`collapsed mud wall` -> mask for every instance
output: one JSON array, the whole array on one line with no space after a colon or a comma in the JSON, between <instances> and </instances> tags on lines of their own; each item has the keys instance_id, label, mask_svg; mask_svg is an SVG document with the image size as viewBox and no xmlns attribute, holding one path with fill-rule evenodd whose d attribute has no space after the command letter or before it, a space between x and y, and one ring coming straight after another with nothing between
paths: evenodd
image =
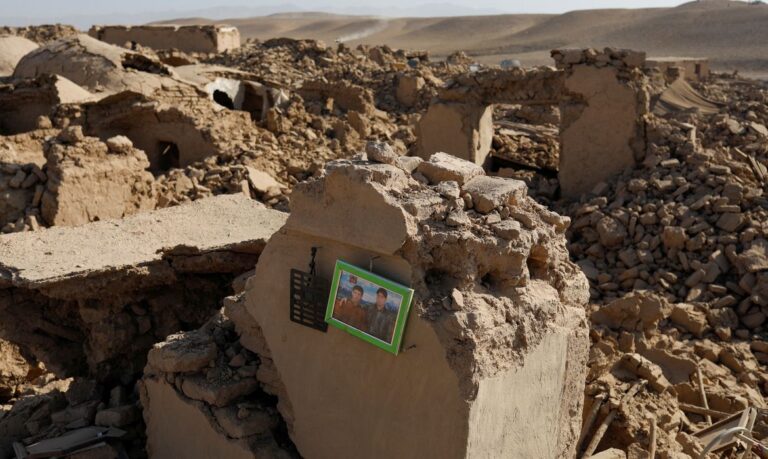
<instances>
[{"instance_id":1,"label":"collapsed mud wall","mask_svg":"<svg viewBox=\"0 0 768 459\"><path fill-rule=\"evenodd\" d=\"M147 451L150 457L160 458L179 455L189 459L213 457L244 458L280 458L299 457L287 437L285 425L276 408L277 400L261 388L255 375L268 367L263 357L244 348L229 314L244 314L244 298L241 291L237 296L225 298L223 310L198 330L171 335L166 341L156 344L150 352L140 387L144 416L147 427Z\"/></svg>"},{"instance_id":2,"label":"collapsed mud wall","mask_svg":"<svg viewBox=\"0 0 768 459\"><path fill-rule=\"evenodd\" d=\"M254 124L248 112L228 110L207 99L202 98L189 88L179 88L177 94L169 95L160 101L129 91L105 98L97 102L86 104L81 112L73 116L77 123L82 123L85 132L105 140L116 135L123 135L129 138L136 147L146 152L152 170L157 173L173 168L184 167L214 155L237 155L244 151L255 149L263 132Z\"/></svg>"},{"instance_id":3,"label":"collapsed mud wall","mask_svg":"<svg viewBox=\"0 0 768 459\"><path fill-rule=\"evenodd\" d=\"M200 200L192 204L140 214L118 221L104 221L73 228L60 228L39 232L6 235L0 241L0 307L4 320L0 327L0 334L61 376L90 374L98 379L125 378L140 373L145 363L146 351L155 343L171 333L200 326L219 308L221 299L230 292L230 283L234 277L253 268L266 241L284 220L284 214L268 209L241 194Z\"/></svg>"},{"instance_id":4,"label":"collapsed mud wall","mask_svg":"<svg viewBox=\"0 0 768 459\"><path fill-rule=\"evenodd\" d=\"M530 201L521 182L484 176L480 167L442 153L425 162L377 157L397 165L352 161L330 162L322 178L298 186L293 194L291 215L285 227L270 240L245 291L246 314L233 317L245 348L260 355L264 371L256 372L263 388L279 397L278 408L301 455L318 457L360 455L371 457L424 454L453 457L517 454L546 457L571 455L580 426L576 416L581 406L587 341L583 307L587 297L586 279L568 259L563 236L567 221ZM325 333L290 322L288 311L289 270L305 268L312 247L320 247L317 260L318 276L328 278L337 258L365 267L375 257L375 272L416 289L416 298L408 320L401 353L395 357L332 327ZM518 432L512 437L501 432Z\"/></svg>"},{"instance_id":5,"label":"collapsed mud wall","mask_svg":"<svg viewBox=\"0 0 768 459\"><path fill-rule=\"evenodd\" d=\"M602 52L591 50L556 50L551 53L559 68L565 71L565 88L560 104L561 121L560 128L561 143L559 177L562 196L573 199L592 190L595 185L621 173L627 168L632 167L645 157L645 117L649 112L649 97L646 78L642 71L645 63L645 53L626 50L615 50L607 48Z\"/></svg>"},{"instance_id":6,"label":"collapsed mud wall","mask_svg":"<svg viewBox=\"0 0 768 459\"><path fill-rule=\"evenodd\" d=\"M176 49L184 52L217 53L238 48L240 44L240 37L239 30L235 27L223 25L192 25L188 26L166 25L131 26L109 25L111 26L93 26L88 32L90 36L108 43L121 46L127 43L138 44L155 49Z\"/></svg>"},{"instance_id":7,"label":"collapsed mud wall","mask_svg":"<svg viewBox=\"0 0 768 459\"><path fill-rule=\"evenodd\" d=\"M563 86L562 73L548 68L530 70L514 69L510 71L492 70L458 76L438 91L438 97L430 105L426 113L420 118L416 130L418 155L425 159L438 152L444 152L481 165L485 163L490 151L494 133L493 126L493 104L516 104L538 106L557 105Z\"/></svg>"},{"instance_id":8,"label":"collapsed mud wall","mask_svg":"<svg viewBox=\"0 0 768 459\"><path fill-rule=\"evenodd\" d=\"M81 126L73 126L62 131L57 140L46 144L46 177L45 190L41 199L41 215L49 226L75 226L94 221L116 218L122 218L140 211L154 209L157 203L153 187L153 177L147 170L149 163L144 152L133 147L129 139L121 136L112 137L104 144L96 138L83 136Z\"/></svg>"},{"instance_id":9,"label":"collapsed mud wall","mask_svg":"<svg viewBox=\"0 0 768 459\"><path fill-rule=\"evenodd\" d=\"M157 58L108 44L83 34L55 41L37 49L24 56L18 63L13 74L15 79L35 78L45 74L62 76L89 91L108 94L125 90L132 90L146 94L150 94L162 88L164 84L171 86L175 85L170 69L161 63Z\"/></svg>"},{"instance_id":10,"label":"collapsed mud wall","mask_svg":"<svg viewBox=\"0 0 768 459\"><path fill-rule=\"evenodd\" d=\"M58 75L50 75L46 74L35 78L18 80L6 85L0 85L0 135L13 135L32 131L40 127L39 122L40 117L51 117L59 104L76 104L91 100L93 95L65 78Z\"/></svg>"}]
</instances>

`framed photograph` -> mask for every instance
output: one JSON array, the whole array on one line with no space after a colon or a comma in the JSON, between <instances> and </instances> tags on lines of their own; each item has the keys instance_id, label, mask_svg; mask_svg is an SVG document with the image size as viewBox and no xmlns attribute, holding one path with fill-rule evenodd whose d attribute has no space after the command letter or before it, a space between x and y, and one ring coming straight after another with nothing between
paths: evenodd
<instances>
[{"instance_id":1,"label":"framed photograph","mask_svg":"<svg viewBox=\"0 0 768 459\"><path fill-rule=\"evenodd\" d=\"M326 311L325 320L331 325L345 331L386 351L398 355L403 333L413 295L413 289L392 281L373 273L337 259L331 285L331 290Z\"/></svg>"}]
</instances>

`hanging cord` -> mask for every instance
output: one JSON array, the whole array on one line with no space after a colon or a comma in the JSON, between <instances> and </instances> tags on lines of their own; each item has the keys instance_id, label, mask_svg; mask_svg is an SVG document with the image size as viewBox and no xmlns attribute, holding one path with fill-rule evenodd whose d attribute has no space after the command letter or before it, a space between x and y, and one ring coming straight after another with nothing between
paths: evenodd
<instances>
[{"instance_id":1,"label":"hanging cord","mask_svg":"<svg viewBox=\"0 0 768 459\"><path fill-rule=\"evenodd\" d=\"M369 271L372 272L373 272L374 262L376 259L380 258L380 256L374 256L369 259Z\"/></svg>"},{"instance_id":2,"label":"hanging cord","mask_svg":"<svg viewBox=\"0 0 768 459\"><path fill-rule=\"evenodd\" d=\"M315 246L311 247L311 259L309 264L309 268L310 274L312 276L316 275L316 258L317 252L320 247L313 247Z\"/></svg>"}]
</instances>

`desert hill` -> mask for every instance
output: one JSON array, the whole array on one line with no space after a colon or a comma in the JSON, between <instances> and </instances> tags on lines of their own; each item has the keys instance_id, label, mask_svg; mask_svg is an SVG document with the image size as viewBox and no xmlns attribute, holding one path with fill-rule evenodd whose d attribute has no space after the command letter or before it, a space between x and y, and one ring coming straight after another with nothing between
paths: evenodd
<instances>
[{"instance_id":1,"label":"desert hill","mask_svg":"<svg viewBox=\"0 0 768 459\"><path fill-rule=\"evenodd\" d=\"M217 21L194 18L174 20L167 23L193 24L225 22L239 27L244 38L268 39L278 36L320 39L330 43L339 39L353 46L360 44L387 44L393 47L427 49L436 57L442 57L456 50L463 50L485 63L497 63L504 58L518 58L528 65L550 63L549 50L555 47L612 46L642 49L655 56L673 55L678 56L711 57L715 68L723 70L738 69L746 73L768 75L768 20L768 5L724 0L693 1L673 8L581 10L557 15L508 15L444 17L422 18L395 18L337 15L322 13L292 13Z\"/></svg>"}]
</instances>

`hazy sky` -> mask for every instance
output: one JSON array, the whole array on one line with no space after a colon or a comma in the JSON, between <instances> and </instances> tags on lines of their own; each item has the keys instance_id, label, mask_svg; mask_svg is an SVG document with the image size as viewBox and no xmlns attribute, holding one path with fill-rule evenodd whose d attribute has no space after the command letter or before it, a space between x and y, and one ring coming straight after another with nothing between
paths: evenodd
<instances>
[{"instance_id":1,"label":"hazy sky","mask_svg":"<svg viewBox=\"0 0 768 459\"><path fill-rule=\"evenodd\" d=\"M132 0L128 1L82 0L0 0L0 21L5 17L26 17L60 15L75 15L134 14L148 12L186 11L219 7L236 7L241 6L246 9L284 5L289 9L323 10L327 9L342 10L348 9L353 11L368 7L379 9L383 6L398 8L408 8L420 4L439 4L448 3L461 7L482 10L494 10L508 12L538 12L555 13L578 9L609 8L631 8L673 6L684 2L665 0L580 0L570 1L548 0L527 1L491 0L426 0L422 1L404 0L388 0L384 3L379 0L290 0L286 1L264 0L260 1L234 0ZM435 16L440 16L440 8L435 8Z\"/></svg>"}]
</instances>

